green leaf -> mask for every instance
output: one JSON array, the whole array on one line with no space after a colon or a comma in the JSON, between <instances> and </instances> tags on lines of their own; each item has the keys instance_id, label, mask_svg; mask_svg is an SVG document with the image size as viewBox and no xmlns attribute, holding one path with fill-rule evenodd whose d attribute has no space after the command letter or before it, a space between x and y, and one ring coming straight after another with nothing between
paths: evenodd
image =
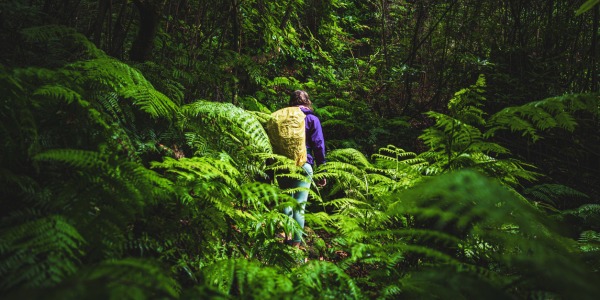
<instances>
[{"instance_id":1,"label":"green leaf","mask_svg":"<svg viewBox=\"0 0 600 300\"><path fill-rule=\"evenodd\" d=\"M599 3L600 3L600 0L589 0L580 6L580 8L576 11L576 15L578 16L593 8L593 7Z\"/></svg>"}]
</instances>

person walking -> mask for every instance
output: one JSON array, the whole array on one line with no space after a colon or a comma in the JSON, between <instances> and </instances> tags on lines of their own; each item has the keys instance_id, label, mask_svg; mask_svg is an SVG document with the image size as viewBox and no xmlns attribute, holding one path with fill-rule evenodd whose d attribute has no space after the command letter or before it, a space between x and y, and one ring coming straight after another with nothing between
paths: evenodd
<instances>
[{"instance_id":1,"label":"person walking","mask_svg":"<svg viewBox=\"0 0 600 300\"><path fill-rule=\"evenodd\" d=\"M293 193L292 197L297 201L298 205L295 209L291 207L284 208L283 213L293 218L298 224L303 231L305 223L304 212L305 214L305 207L308 200L308 194L313 175L313 167L319 166L326 163L326 154L325 141L320 120L314 113L311 101L307 92L302 90L297 90L291 93L288 106L293 107L299 107L305 116L305 130L306 136L305 140L306 148L306 162L302 165L305 175L304 180L290 179L283 182L284 188L303 188ZM300 247L302 241L302 237L300 233L294 233L292 239L287 242L295 247ZM324 178L316 182L317 186L322 187L326 185L326 179Z\"/></svg>"}]
</instances>

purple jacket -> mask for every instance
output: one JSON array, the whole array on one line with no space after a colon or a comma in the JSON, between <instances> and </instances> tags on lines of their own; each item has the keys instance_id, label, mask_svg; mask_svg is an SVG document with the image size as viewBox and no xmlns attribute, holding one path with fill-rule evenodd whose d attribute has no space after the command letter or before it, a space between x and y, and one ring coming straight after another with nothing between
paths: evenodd
<instances>
[{"instance_id":1,"label":"purple jacket","mask_svg":"<svg viewBox=\"0 0 600 300\"><path fill-rule=\"evenodd\" d=\"M326 151L325 146L325 142L321 125L319 118L315 116L313 111L306 107L300 106L301 110L303 111L306 116L305 121L306 135L307 157L307 163L314 165L321 165L326 162L325 157Z\"/></svg>"}]
</instances>

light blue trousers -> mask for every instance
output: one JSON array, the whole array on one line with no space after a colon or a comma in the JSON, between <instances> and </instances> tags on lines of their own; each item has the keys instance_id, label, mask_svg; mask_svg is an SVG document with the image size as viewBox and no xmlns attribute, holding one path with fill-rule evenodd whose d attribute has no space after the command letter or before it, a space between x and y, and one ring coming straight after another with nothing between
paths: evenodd
<instances>
[{"instance_id":1,"label":"light blue trousers","mask_svg":"<svg viewBox=\"0 0 600 300\"><path fill-rule=\"evenodd\" d=\"M304 230L305 219L304 215L305 211L305 207L307 202L309 193L308 192L312 179L313 174L313 170L311 164L305 163L302 167L306 174L306 178L303 180L297 180L293 179L287 180L284 184L286 188L304 188L303 190L294 192L292 196L298 203L300 207L296 208L288 207L284 208L283 213L293 218L299 225ZM297 233L294 233L292 242L301 242L301 234Z\"/></svg>"}]
</instances>

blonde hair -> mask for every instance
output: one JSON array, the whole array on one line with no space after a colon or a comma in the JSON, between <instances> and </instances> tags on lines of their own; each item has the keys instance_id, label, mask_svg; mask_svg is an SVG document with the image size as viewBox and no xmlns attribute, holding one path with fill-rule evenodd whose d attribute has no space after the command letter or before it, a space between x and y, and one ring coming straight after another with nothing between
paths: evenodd
<instances>
[{"instance_id":1,"label":"blonde hair","mask_svg":"<svg viewBox=\"0 0 600 300\"><path fill-rule=\"evenodd\" d=\"M296 90L290 94L289 106L298 106L300 105L305 106L312 110L313 109L312 104L312 103L307 92L302 90Z\"/></svg>"}]
</instances>

